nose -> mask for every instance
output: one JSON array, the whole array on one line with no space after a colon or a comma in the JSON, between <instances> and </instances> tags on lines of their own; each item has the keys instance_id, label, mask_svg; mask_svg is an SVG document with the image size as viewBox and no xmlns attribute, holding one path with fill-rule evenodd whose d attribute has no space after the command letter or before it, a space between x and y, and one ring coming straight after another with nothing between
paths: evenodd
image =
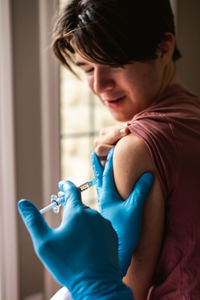
<instances>
[{"instance_id":1,"label":"nose","mask_svg":"<svg viewBox=\"0 0 200 300\"><path fill-rule=\"evenodd\" d=\"M103 92L109 91L113 89L115 85L115 81L108 67L106 66L99 66L99 67L95 69L93 79L92 88L95 94L99 94Z\"/></svg>"}]
</instances>

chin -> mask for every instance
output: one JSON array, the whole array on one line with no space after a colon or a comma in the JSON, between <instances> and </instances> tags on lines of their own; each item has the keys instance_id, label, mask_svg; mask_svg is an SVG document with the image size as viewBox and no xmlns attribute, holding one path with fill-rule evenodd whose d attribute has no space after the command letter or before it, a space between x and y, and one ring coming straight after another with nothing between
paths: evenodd
<instances>
[{"instance_id":1,"label":"chin","mask_svg":"<svg viewBox=\"0 0 200 300\"><path fill-rule=\"evenodd\" d=\"M134 114L129 115L131 114L124 115L126 114L122 114L111 112L112 115L115 120L119 122L126 122L131 121L134 116Z\"/></svg>"}]
</instances>

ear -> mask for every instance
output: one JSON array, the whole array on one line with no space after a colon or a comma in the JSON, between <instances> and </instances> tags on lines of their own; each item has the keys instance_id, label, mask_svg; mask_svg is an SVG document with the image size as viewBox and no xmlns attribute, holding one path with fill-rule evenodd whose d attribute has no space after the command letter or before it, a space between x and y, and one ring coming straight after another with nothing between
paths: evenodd
<instances>
[{"instance_id":1,"label":"ear","mask_svg":"<svg viewBox=\"0 0 200 300\"><path fill-rule=\"evenodd\" d=\"M157 53L158 57L162 60L164 64L168 64L172 59L175 47L175 38L174 34L170 33L171 32L166 32L163 37L162 41L158 44L158 48Z\"/></svg>"}]
</instances>

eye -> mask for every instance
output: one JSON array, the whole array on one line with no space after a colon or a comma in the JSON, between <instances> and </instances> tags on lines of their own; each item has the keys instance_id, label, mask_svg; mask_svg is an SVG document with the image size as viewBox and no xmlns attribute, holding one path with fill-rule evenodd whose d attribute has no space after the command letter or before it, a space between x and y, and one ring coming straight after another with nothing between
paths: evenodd
<instances>
[{"instance_id":1,"label":"eye","mask_svg":"<svg viewBox=\"0 0 200 300\"><path fill-rule=\"evenodd\" d=\"M84 69L85 73L90 73L94 71L94 68L92 66L90 69L86 70L85 71Z\"/></svg>"}]
</instances>

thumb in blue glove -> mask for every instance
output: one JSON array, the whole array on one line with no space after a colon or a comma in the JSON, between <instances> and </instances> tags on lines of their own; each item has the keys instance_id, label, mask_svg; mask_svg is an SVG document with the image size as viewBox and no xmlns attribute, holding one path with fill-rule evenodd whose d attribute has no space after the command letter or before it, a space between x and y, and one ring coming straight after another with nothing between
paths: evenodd
<instances>
[{"instance_id":1,"label":"thumb in blue glove","mask_svg":"<svg viewBox=\"0 0 200 300\"><path fill-rule=\"evenodd\" d=\"M132 299L132 295L129 289L122 283L119 270L117 250L117 236L110 222L102 217L99 213L87 207L82 204L79 190L71 182L61 182L59 186L64 193L66 202L65 206L63 219L60 226L55 229L50 228L36 207L29 200L21 200L18 204L18 208L24 222L31 236L35 251L41 260L57 281L62 285L66 286L71 292L73 299L88 299L89 294L92 300L97 297L111 293L116 290L128 293L129 297L128 299Z\"/></svg>"},{"instance_id":2,"label":"thumb in blue glove","mask_svg":"<svg viewBox=\"0 0 200 300\"><path fill-rule=\"evenodd\" d=\"M91 158L94 174L97 179L97 183L96 187L97 191L97 195L100 212L104 217L110 221L118 236L118 244L119 262L121 274L122 277L126 275L127 270L131 262L132 253L137 245L140 237L141 232L143 204L153 184L153 175L150 173L144 173L137 182L130 196L124 201L119 195L115 186L113 172L113 156L114 148L109 153L105 166L105 168L103 168L97 155L93 151Z\"/></svg>"}]
</instances>

